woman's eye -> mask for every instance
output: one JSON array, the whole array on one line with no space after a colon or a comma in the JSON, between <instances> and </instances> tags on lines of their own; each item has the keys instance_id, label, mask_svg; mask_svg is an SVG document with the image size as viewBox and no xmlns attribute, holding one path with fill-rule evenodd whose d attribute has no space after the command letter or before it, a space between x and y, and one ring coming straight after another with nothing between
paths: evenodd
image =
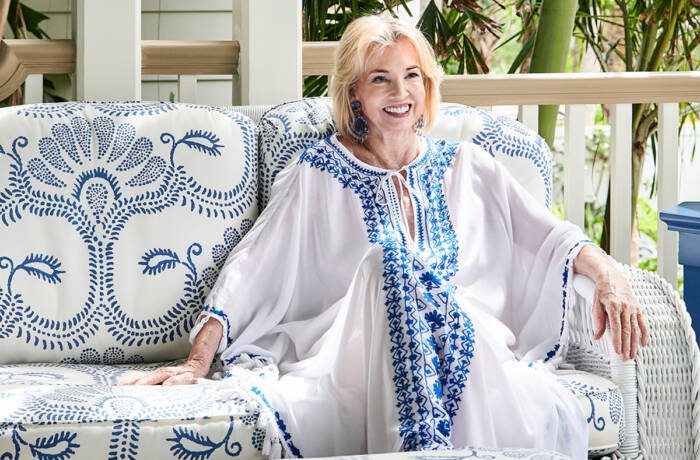
<instances>
[{"instance_id":1,"label":"woman's eye","mask_svg":"<svg viewBox=\"0 0 700 460\"><path fill-rule=\"evenodd\" d=\"M407 74L407 78L416 78L420 76L421 75L417 72L410 72Z\"/></svg>"},{"instance_id":2,"label":"woman's eye","mask_svg":"<svg viewBox=\"0 0 700 460\"><path fill-rule=\"evenodd\" d=\"M383 76L375 76L372 80L373 83L380 83L386 81L386 78Z\"/></svg>"}]
</instances>

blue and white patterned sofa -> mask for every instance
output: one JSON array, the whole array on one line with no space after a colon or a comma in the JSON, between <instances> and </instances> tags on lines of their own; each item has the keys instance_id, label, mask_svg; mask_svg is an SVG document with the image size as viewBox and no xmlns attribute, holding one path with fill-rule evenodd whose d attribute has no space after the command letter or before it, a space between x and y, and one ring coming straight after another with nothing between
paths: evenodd
<instances>
[{"instance_id":1,"label":"blue and white patterned sofa","mask_svg":"<svg viewBox=\"0 0 700 460\"><path fill-rule=\"evenodd\" d=\"M274 176L302 150L333 130L327 100L312 99L275 107L258 120L261 108L224 108L162 103L91 103L40 104L0 109L0 458L78 459L87 458L155 458L204 459L235 456L249 458L285 455L287 442L272 435L282 422L260 392L232 379L176 387L116 387L113 383L131 374L142 373L187 356L187 336L229 251L250 228L267 201ZM534 195L549 204L551 195L551 158L541 139L517 123L462 106L444 105L434 135L475 141L503 162ZM636 416L636 398L597 375L567 372L560 378L579 398L590 425L592 454L617 451L625 417ZM621 383L630 376L616 377L609 348L597 354L576 339L575 331L588 331L585 326L564 328L571 340L569 361ZM555 453L474 448L458 458L563 458ZM628 448L639 449L634 425ZM585 325L589 319L572 316L567 321Z\"/></svg>"}]
</instances>

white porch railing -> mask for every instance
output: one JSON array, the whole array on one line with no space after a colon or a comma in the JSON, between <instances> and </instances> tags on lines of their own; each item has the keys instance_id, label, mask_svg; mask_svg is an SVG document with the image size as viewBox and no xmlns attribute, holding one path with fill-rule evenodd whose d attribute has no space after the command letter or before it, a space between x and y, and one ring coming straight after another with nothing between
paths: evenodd
<instances>
[{"instance_id":1,"label":"white porch railing","mask_svg":"<svg viewBox=\"0 0 700 460\"><path fill-rule=\"evenodd\" d=\"M611 141L610 156L611 198L611 255L621 262L630 262L631 224L631 197L632 103L655 103L659 105L659 141L657 161L658 209L669 208L677 203L679 194L679 107L679 102L700 102L700 72L665 73L536 74L453 76L446 77L441 88L443 101L477 106L518 105L521 122L537 130L537 104L561 104L565 111L565 136L564 203L566 218L583 227L585 201L583 179L585 155L584 128L584 104L606 104L610 106ZM238 69L239 45L237 41L217 42L187 42L141 41L142 74L179 74L180 100L184 102L196 102L197 75L235 74ZM75 48L70 41L31 41L7 40L0 44L0 99L10 94L25 80L25 102L41 101L41 74L70 73L75 71ZM337 44L332 43L303 43L303 75L329 75L332 71L333 55ZM658 256L659 272L674 286L677 280L677 235L667 231L665 223L658 222Z\"/></svg>"},{"instance_id":2,"label":"white porch railing","mask_svg":"<svg viewBox=\"0 0 700 460\"><path fill-rule=\"evenodd\" d=\"M669 73L534 74L508 75L448 76L442 87L443 100L473 105L523 105L521 121L536 130L535 104L562 104L565 111L565 143L564 204L566 218L583 227L584 191L582 174L585 155L583 104L606 104L610 106L611 136L610 140L611 214L611 255L621 262L629 263L631 238L632 103L656 103L659 108L659 148L657 153L658 209L665 209L677 204L679 193L679 102L700 102L700 72L677 72ZM675 286L677 280L677 234L668 232L665 223L659 222L658 229L657 249L660 274Z\"/></svg>"}]
</instances>

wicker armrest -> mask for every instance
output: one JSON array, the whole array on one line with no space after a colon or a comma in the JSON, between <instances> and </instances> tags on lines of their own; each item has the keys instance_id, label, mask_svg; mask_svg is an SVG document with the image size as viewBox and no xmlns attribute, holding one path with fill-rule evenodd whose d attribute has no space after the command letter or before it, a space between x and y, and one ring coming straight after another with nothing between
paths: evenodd
<instances>
[{"instance_id":1,"label":"wicker armrest","mask_svg":"<svg viewBox=\"0 0 700 460\"><path fill-rule=\"evenodd\" d=\"M700 459L700 354L685 305L671 286L655 274L627 266L620 265L645 315L650 328L650 346L641 349L636 360L623 362L614 352L608 332L600 341L593 341L592 303L594 286L591 280L579 275L574 277L574 300L567 314L565 361L579 369L610 378L620 387L625 405L625 439L620 451L627 456L636 457L641 453L644 458Z\"/></svg>"}]
</instances>

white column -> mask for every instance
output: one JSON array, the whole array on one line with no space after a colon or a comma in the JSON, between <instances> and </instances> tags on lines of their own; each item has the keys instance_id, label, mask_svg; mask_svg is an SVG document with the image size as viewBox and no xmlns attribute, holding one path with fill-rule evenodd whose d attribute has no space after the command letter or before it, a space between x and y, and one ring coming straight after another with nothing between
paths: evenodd
<instances>
[{"instance_id":1,"label":"white column","mask_svg":"<svg viewBox=\"0 0 700 460\"><path fill-rule=\"evenodd\" d=\"M610 217L610 254L620 262L629 264L631 257L631 190L632 136L631 132L632 118L632 104L612 104L610 110L611 135L610 140L610 177L611 197L610 204L611 208Z\"/></svg>"},{"instance_id":2,"label":"white column","mask_svg":"<svg viewBox=\"0 0 700 460\"><path fill-rule=\"evenodd\" d=\"M242 71L241 64L243 33L242 26L243 18L243 11L242 0L232 0L232 40L238 40L241 47L239 50L239 60L237 74L232 75L232 105L237 106L242 104L242 98L241 75Z\"/></svg>"},{"instance_id":3,"label":"white column","mask_svg":"<svg viewBox=\"0 0 700 460\"><path fill-rule=\"evenodd\" d=\"M567 105L565 111L565 131L564 202L566 219L584 229L585 190L585 155L586 151L585 144L585 105Z\"/></svg>"},{"instance_id":4,"label":"white column","mask_svg":"<svg viewBox=\"0 0 700 460\"><path fill-rule=\"evenodd\" d=\"M518 117L519 121L526 126L532 130L536 133L538 132L538 116L539 106L535 105L522 105L518 107L519 112Z\"/></svg>"},{"instance_id":5,"label":"white column","mask_svg":"<svg viewBox=\"0 0 700 460\"><path fill-rule=\"evenodd\" d=\"M278 104L282 102L300 99L302 95L302 39L301 22L302 4L301 0L233 0L233 39L240 42L239 76L240 82L240 100L237 93L237 84L234 78L234 91L233 100L245 105Z\"/></svg>"},{"instance_id":6,"label":"white column","mask_svg":"<svg viewBox=\"0 0 700 460\"><path fill-rule=\"evenodd\" d=\"M75 84L76 100L104 101L115 100L141 100L141 0L73 0L73 35L76 45L76 80Z\"/></svg>"},{"instance_id":7,"label":"white column","mask_svg":"<svg viewBox=\"0 0 700 460\"><path fill-rule=\"evenodd\" d=\"M178 75L178 102L197 104L197 75Z\"/></svg>"},{"instance_id":8,"label":"white column","mask_svg":"<svg viewBox=\"0 0 700 460\"><path fill-rule=\"evenodd\" d=\"M672 207L678 204L679 194L679 157L678 153L679 147L678 131L679 123L679 107L677 103L664 103L659 105L659 137L658 141L659 147L657 158L658 170L657 169L658 210L661 211ZM657 239L658 273L667 280L675 289L677 285L678 263L678 232L669 232L666 224L658 219Z\"/></svg>"},{"instance_id":9,"label":"white column","mask_svg":"<svg viewBox=\"0 0 700 460\"><path fill-rule=\"evenodd\" d=\"M32 74L27 76L24 85L24 94L23 96L25 104L39 103L43 102L43 74Z\"/></svg>"}]
</instances>

